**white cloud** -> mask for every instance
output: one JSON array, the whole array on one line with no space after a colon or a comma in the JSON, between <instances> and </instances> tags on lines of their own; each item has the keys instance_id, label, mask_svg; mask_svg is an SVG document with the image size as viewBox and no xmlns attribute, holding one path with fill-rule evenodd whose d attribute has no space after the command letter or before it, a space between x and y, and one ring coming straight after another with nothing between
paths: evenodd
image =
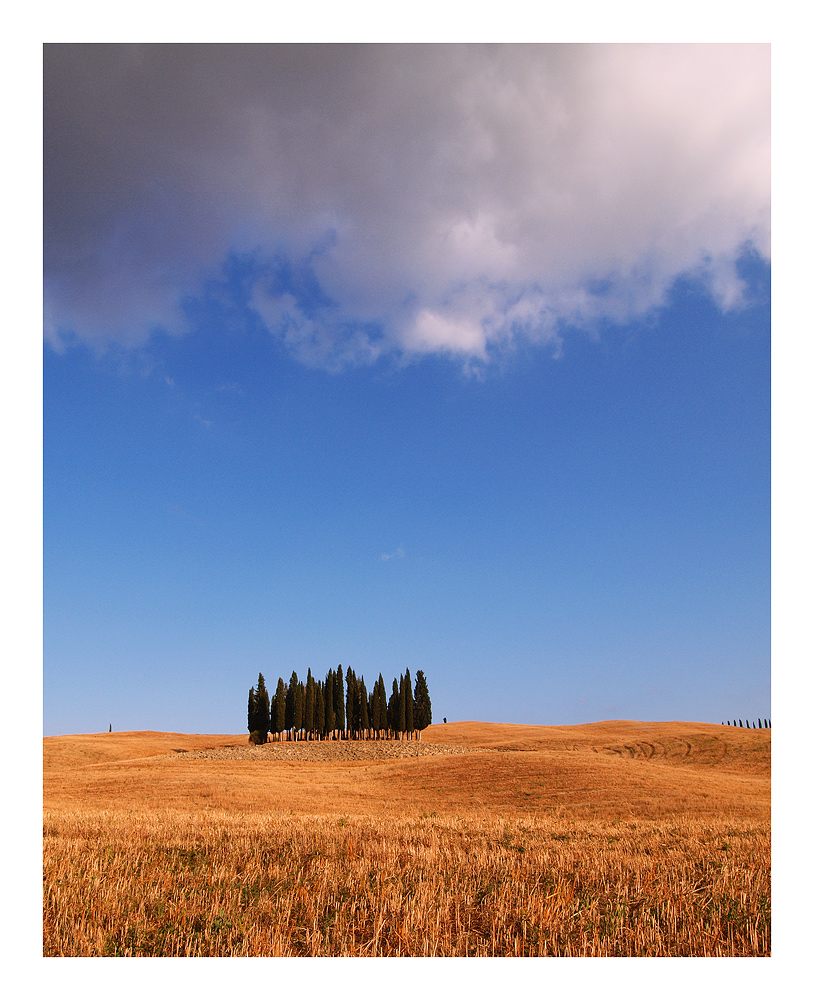
<instances>
[{"instance_id":1,"label":"white cloud","mask_svg":"<svg viewBox=\"0 0 814 1000\"><path fill-rule=\"evenodd\" d=\"M180 335L187 329L177 304L235 248L309 260L331 309L313 310L301 292L257 283L251 306L303 361L336 366L369 362L388 349L410 354L438 351L481 360L519 338L557 342L559 323L590 324L603 317L622 322L660 305L679 274L703 275L722 308L735 308L744 298L734 264L746 244L769 256L770 168L769 45L531 46L230 46L46 48L45 247L47 337L56 345L66 327L85 340L136 342L159 324ZM378 324L384 337L373 340L368 324Z\"/></svg>"},{"instance_id":2,"label":"white cloud","mask_svg":"<svg viewBox=\"0 0 814 1000\"><path fill-rule=\"evenodd\" d=\"M397 548L394 552L390 553L381 553L381 561L388 561L394 558L404 559L406 554L403 548Z\"/></svg>"}]
</instances>

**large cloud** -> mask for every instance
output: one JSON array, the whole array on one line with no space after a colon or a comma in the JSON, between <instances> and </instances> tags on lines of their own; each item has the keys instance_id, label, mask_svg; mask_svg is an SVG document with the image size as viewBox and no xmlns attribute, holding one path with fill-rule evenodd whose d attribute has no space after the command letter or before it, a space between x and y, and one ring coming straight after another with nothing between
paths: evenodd
<instances>
[{"instance_id":1,"label":"large cloud","mask_svg":"<svg viewBox=\"0 0 814 1000\"><path fill-rule=\"evenodd\" d=\"M383 351L445 352L482 360L520 338L555 340L562 323L589 324L605 317L622 323L659 305L679 274L701 276L724 309L739 305L744 291L734 265L747 246L768 258L770 189L770 91L769 46L60 46L45 47L45 333L56 347L69 330L84 341L138 343L157 327L180 333L186 328L180 303L220 268L230 251L252 251L257 263L250 305L274 333L315 364L369 360ZM279 283L280 260L311 275L310 293ZM264 274L262 262L277 261L277 280Z\"/></svg>"}]
</instances>

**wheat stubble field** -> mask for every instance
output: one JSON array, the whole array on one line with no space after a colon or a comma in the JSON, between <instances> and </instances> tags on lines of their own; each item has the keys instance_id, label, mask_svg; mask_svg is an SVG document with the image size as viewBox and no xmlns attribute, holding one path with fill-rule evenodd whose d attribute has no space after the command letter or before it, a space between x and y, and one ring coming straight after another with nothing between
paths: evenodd
<instances>
[{"instance_id":1,"label":"wheat stubble field","mask_svg":"<svg viewBox=\"0 0 814 1000\"><path fill-rule=\"evenodd\" d=\"M770 952L770 732L694 723L617 722L565 727L539 727L463 722L429 727L420 743L271 745L249 749L245 736L205 736L144 732L44 738L43 954L49 956L769 956Z\"/></svg>"}]
</instances>

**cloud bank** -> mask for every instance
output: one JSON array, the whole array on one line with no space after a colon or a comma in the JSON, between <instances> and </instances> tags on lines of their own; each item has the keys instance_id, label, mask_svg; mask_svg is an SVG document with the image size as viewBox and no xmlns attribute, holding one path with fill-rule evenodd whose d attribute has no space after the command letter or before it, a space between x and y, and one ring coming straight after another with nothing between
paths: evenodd
<instances>
[{"instance_id":1,"label":"cloud bank","mask_svg":"<svg viewBox=\"0 0 814 1000\"><path fill-rule=\"evenodd\" d=\"M564 325L590 326L602 320L625 322L658 307L679 275L701 279L723 310L743 304L745 290L735 265L745 249L768 259L770 208L770 50L768 45L264 46L44 46L44 336L58 349L73 338L97 345L143 343L157 328L181 335L191 326L185 306L236 252L253 260L245 307L296 355L315 365L365 364L393 350L407 356L440 353L483 362L521 340L556 344Z\"/></svg>"}]
</instances>

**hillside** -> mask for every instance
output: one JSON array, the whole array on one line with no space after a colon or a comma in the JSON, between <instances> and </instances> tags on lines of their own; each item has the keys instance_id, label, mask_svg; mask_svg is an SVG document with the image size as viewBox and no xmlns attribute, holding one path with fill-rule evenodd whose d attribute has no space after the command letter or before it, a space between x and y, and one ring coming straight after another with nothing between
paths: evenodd
<instances>
[{"instance_id":1,"label":"hillside","mask_svg":"<svg viewBox=\"0 0 814 1000\"><path fill-rule=\"evenodd\" d=\"M770 731L677 722L612 721L573 727L540 727L461 722L429 727L420 742L275 744L250 748L246 736L142 732L51 737L43 740L44 955L99 955L336 955L768 955L771 941Z\"/></svg>"},{"instance_id":2,"label":"hillside","mask_svg":"<svg viewBox=\"0 0 814 1000\"><path fill-rule=\"evenodd\" d=\"M764 813L770 801L771 731L679 722L612 721L578 726L543 727L467 722L433 725L424 732L421 742L272 744L250 749L246 736L139 732L50 737L44 739L44 800L52 806L90 801L111 805L204 804L239 810L278 808L328 813L356 808L365 812L510 809L526 814L565 808L577 813L650 816L691 809L700 814L725 808Z\"/></svg>"}]
</instances>

